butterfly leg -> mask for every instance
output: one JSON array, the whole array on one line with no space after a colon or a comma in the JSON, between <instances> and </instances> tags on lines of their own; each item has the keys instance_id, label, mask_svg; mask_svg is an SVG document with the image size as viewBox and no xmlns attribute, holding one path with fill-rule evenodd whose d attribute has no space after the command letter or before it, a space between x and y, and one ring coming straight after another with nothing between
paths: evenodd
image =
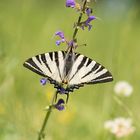
<instances>
[{"instance_id":1,"label":"butterfly leg","mask_svg":"<svg viewBox=\"0 0 140 140\"><path fill-rule=\"evenodd\" d=\"M66 100L66 105L68 103L69 95L69 93L66 93L66 97L67 95Z\"/></svg>"},{"instance_id":2,"label":"butterfly leg","mask_svg":"<svg viewBox=\"0 0 140 140\"><path fill-rule=\"evenodd\" d=\"M54 101L56 102L57 100L58 94L59 92L57 90Z\"/></svg>"}]
</instances>

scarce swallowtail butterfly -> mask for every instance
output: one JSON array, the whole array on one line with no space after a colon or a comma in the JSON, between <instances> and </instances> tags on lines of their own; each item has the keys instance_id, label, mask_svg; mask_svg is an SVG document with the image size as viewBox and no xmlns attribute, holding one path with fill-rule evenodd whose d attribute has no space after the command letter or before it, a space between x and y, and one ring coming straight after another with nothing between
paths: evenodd
<instances>
[{"instance_id":1,"label":"scarce swallowtail butterfly","mask_svg":"<svg viewBox=\"0 0 140 140\"><path fill-rule=\"evenodd\" d=\"M74 52L71 50L69 51L58 51L40 54L26 60L23 65L27 68L36 73L44 77L47 77L51 84L54 84L54 87L58 89L57 90L58 93L63 91L67 96L69 92L73 92L74 89L79 89L79 87L81 87L85 84L92 84L109 82L113 80L113 78L111 74L105 67L91 59L81 54Z\"/></svg>"}]
</instances>

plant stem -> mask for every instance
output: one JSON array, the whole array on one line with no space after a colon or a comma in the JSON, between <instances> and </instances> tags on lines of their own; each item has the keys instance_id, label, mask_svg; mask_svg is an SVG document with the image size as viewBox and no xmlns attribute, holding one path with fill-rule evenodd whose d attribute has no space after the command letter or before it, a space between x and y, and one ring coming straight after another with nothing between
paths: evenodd
<instances>
[{"instance_id":1,"label":"plant stem","mask_svg":"<svg viewBox=\"0 0 140 140\"><path fill-rule=\"evenodd\" d=\"M53 108L53 106L57 92L55 92L52 100L51 104L50 104L48 109L44 120L40 131L38 136L38 140L41 140L45 138L45 132L44 134L45 128L46 126L51 113Z\"/></svg>"},{"instance_id":2,"label":"plant stem","mask_svg":"<svg viewBox=\"0 0 140 140\"><path fill-rule=\"evenodd\" d=\"M46 114L43 124L38 136L38 140L40 140L44 138L45 136L44 131L49 118L49 117L51 113L52 108L51 110L52 107L50 105L49 108Z\"/></svg>"},{"instance_id":3,"label":"plant stem","mask_svg":"<svg viewBox=\"0 0 140 140\"><path fill-rule=\"evenodd\" d=\"M82 12L81 12L79 17L78 20L77 25L74 31L73 36L73 40L76 40L76 36L78 32L79 27L78 29L78 27L80 24L83 14L83 12L84 12L87 1L88 0L85 0L82 7Z\"/></svg>"},{"instance_id":4,"label":"plant stem","mask_svg":"<svg viewBox=\"0 0 140 140\"><path fill-rule=\"evenodd\" d=\"M51 103L48 110L47 111L46 115L44 120L40 131L38 136L38 140L41 140L45 138L45 132L44 132L49 118L52 111L53 107L57 92L56 91L54 95ZM78 26L80 25L84 10L85 10L85 5L86 7L87 0L84 0L81 13L80 14L77 22L77 26L74 31L73 36L73 40L76 40L76 36L78 32Z\"/></svg>"},{"instance_id":5,"label":"plant stem","mask_svg":"<svg viewBox=\"0 0 140 140\"><path fill-rule=\"evenodd\" d=\"M76 36L78 31L78 28L77 28L81 21L82 17L83 14L81 12L80 15L78 19L77 25L74 31L73 36L73 40L76 40Z\"/></svg>"}]
</instances>

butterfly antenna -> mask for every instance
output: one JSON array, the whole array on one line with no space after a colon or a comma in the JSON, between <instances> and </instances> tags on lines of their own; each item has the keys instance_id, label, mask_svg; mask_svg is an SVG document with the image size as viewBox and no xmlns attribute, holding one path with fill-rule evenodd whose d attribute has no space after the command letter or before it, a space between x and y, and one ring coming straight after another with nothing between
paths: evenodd
<instances>
[{"instance_id":1,"label":"butterfly antenna","mask_svg":"<svg viewBox=\"0 0 140 140\"><path fill-rule=\"evenodd\" d=\"M74 47L74 51L77 47L86 46L87 46L87 44L83 44L79 45L77 45Z\"/></svg>"},{"instance_id":2,"label":"butterfly antenna","mask_svg":"<svg viewBox=\"0 0 140 140\"><path fill-rule=\"evenodd\" d=\"M82 46L87 46L87 44L83 44L79 45L79 47Z\"/></svg>"}]
</instances>

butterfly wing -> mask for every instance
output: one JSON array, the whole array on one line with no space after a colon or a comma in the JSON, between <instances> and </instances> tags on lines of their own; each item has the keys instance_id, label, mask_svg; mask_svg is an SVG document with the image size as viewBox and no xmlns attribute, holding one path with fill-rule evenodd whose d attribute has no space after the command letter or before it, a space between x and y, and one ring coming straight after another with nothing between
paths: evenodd
<instances>
[{"instance_id":1,"label":"butterfly wing","mask_svg":"<svg viewBox=\"0 0 140 140\"><path fill-rule=\"evenodd\" d=\"M85 56L78 53L73 54L75 55L71 55L71 57L75 57L69 60L73 60L72 65L73 66L69 68L68 81L68 87L64 90L68 93L73 91L73 89L77 89L83 86L85 85L83 84L93 84L100 83L109 82L113 80L111 73L104 67L98 63L91 59ZM55 88L64 88L60 86L63 80L65 71L66 65L69 65L69 62L66 61L66 56L67 52L63 51L59 51L57 52L53 52L37 55L25 61L23 65L27 68L36 73L44 77L47 77L50 82L51 83L55 85Z\"/></svg>"},{"instance_id":2,"label":"butterfly wing","mask_svg":"<svg viewBox=\"0 0 140 140\"><path fill-rule=\"evenodd\" d=\"M111 74L105 67L91 59L85 56L78 53L76 53L75 56L76 56L75 59L71 72L69 76L69 84L71 89L78 88L84 84L91 84L102 83L109 82L113 80L113 78Z\"/></svg>"},{"instance_id":3,"label":"butterfly wing","mask_svg":"<svg viewBox=\"0 0 140 140\"><path fill-rule=\"evenodd\" d=\"M57 83L61 83L62 81L62 77L63 73L64 65L65 52L63 51L57 51L59 52L54 52L46 53L34 56L35 57L29 58L29 59L25 61L23 65L30 70L44 77L47 77L50 81L50 82L54 84Z\"/></svg>"}]
</instances>

